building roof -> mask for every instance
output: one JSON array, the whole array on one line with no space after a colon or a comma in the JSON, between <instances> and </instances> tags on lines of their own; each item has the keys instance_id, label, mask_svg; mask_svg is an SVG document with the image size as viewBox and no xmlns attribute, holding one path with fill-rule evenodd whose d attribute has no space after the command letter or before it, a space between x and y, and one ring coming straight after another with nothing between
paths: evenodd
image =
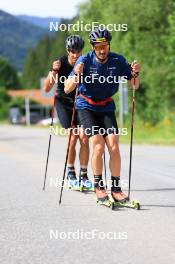
<instances>
[{"instance_id":1,"label":"building roof","mask_svg":"<svg viewBox=\"0 0 175 264\"><path fill-rule=\"evenodd\" d=\"M14 97L28 98L35 101L41 105L46 106L52 106L53 104L53 96L50 95L50 92L46 97L46 93L40 90L34 89L32 90L8 90L8 92L7 92L9 96Z\"/></svg>"}]
</instances>

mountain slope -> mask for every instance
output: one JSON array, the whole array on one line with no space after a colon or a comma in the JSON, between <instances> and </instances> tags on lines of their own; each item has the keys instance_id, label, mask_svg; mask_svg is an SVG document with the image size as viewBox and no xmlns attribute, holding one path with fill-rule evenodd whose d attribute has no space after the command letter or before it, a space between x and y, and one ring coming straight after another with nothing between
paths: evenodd
<instances>
[{"instance_id":1,"label":"mountain slope","mask_svg":"<svg viewBox=\"0 0 175 264\"><path fill-rule=\"evenodd\" d=\"M50 22L60 22L61 19L60 18L50 17L44 17L46 18L42 17L33 16L23 15L17 15L16 17L23 21L25 21L37 26L41 27L42 28L49 29L49 26Z\"/></svg>"},{"instance_id":2,"label":"mountain slope","mask_svg":"<svg viewBox=\"0 0 175 264\"><path fill-rule=\"evenodd\" d=\"M47 30L45 30L41 28L20 20L14 16L7 13L1 10L0 11L0 45L0 56L7 58L12 65L18 70L21 70L23 65L24 60L26 57L27 49L31 47L35 46L39 39L47 33Z\"/></svg>"}]
</instances>

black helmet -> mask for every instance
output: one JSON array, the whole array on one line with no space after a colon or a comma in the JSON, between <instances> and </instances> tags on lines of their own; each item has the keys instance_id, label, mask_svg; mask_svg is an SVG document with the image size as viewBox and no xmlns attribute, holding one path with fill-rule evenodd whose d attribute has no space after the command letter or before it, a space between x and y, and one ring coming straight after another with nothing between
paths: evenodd
<instances>
[{"instance_id":1,"label":"black helmet","mask_svg":"<svg viewBox=\"0 0 175 264\"><path fill-rule=\"evenodd\" d=\"M91 44L93 44L108 41L106 42L110 42L112 39L111 33L106 29L96 28L98 29L96 29L89 34L89 40Z\"/></svg>"},{"instance_id":2,"label":"black helmet","mask_svg":"<svg viewBox=\"0 0 175 264\"><path fill-rule=\"evenodd\" d=\"M70 49L72 51L81 51L84 47L84 40L78 35L73 35L69 36L66 40L66 49Z\"/></svg>"}]
</instances>

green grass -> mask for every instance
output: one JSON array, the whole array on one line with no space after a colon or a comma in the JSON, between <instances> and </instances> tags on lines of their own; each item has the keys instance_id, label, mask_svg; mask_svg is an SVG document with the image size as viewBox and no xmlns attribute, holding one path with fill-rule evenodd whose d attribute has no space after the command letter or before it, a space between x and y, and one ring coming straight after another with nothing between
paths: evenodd
<instances>
[{"instance_id":1,"label":"green grass","mask_svg":"<svg viewBox=\"0 0 175 264\"><path fill-rule=\"evenodd\" d=\"M175 123L172 123L166 120L155 126L150 126L152 125L148 124L135 123L134 130L134 135L133 142L136 144L147 144L166 145L175 145ZM130 126L128 125L126 126L128 133L127 135L120 135L120 143L127 144L131 143L130 142ZM58 128L61 126L57 124ZM50 127L46 128L50 130Z\"/></svg>"},{"instance_id":2,"label":"green grass","mask_svg":"<svg viewBox=\"0 0 175 264\"><path fill-rule=\"evenodd\" d=\"M9 123L10 122L6 119L2 119L2 121L0 118L0 125L8 125Z\"/></svg>"},{"instance_id":3,"label":"green grass","mask_svg":"<svg viewBox=\"0 0 175 264\"><path fill-rule=\"evenodd\" d=\"M170 119L165 119L165 120L155 126L151 126L150 124L141 124L140 122L135 124L134 131L134 137L133 139L134 143L139 144L148 144L167 145L175 145L175 121L174 123L169 120ZM122 143L126 143L126 144L130 142L130 127L127 126L128 130L128 134L127 136L123 135L120 136L120 142Z\"/></svg>"}]
</instances>

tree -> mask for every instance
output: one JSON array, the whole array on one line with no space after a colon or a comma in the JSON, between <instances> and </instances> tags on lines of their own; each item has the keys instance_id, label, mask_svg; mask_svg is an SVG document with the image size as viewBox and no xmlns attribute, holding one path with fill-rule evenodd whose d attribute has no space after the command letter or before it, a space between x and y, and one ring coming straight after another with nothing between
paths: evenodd
<instances>
[{"instance_id":1,"label":"tree","mask_svg":"<svg viewBox=\"0 0 175 264\"><path fill-rule=\"evenodd\" d=\"M175 98L175 76L174 72L175 58L175 10L172 14L168 16L168 20L167 35L162 38L162 40L165 44L164 61L166 69L166 74L164 75L165 79L166 95L166 101L168 102L167 107L168 109L172 109L175 110L175 106L174 102Z\"/></svg>"},{"instance_id":2,"label":"tree","mask_svg":"<svg viewBox=\"0 0 175 264\"><path fill-rule=\"evenodd\" d=\"M10 101L10 96L8 96L6 88L2 87L0 87L0 120L2 120L6 118L7 118L8 114L8 104Z\"/></svg>"},{"instance_id":3,"label":"tree","mask_svg":"<svg viewBox=\"0 0 175 264\"><path fill-rule=\"evenodd\" d=\"M0 86L9 89L16 89L20 87L19 80L16 71L5 59L0 57Z\"/></svg>"}]
</instances>

